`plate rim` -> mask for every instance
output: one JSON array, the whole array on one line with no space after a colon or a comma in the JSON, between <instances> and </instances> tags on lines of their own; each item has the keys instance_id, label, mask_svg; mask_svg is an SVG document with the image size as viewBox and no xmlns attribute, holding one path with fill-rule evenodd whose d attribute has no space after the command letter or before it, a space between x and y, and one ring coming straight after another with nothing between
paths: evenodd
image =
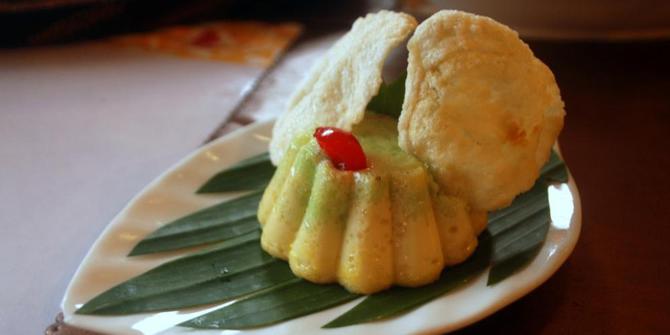
<instances>
[{"instance_id":1,"label":"plate rim","mask_svg":"<svg viewBox=\"0 0 670 335\"><path fill-rule=\"evenodd\" d=\"M477 312L453 322L416 329L416 333L434 333L454 331L482 320L530 293L545 282L559 270L574 250L581 234L582 218L582 207L580 195L577 185L568 167L568 179L567 185L572 197L573 210L566 238L567 243L563 246L559 255L537 276L528 284L519 289L509 292ZM276 119L260 120L236 129L224 135L197 148L159 175L136 194L126 204L105 227L89 249L79 265L68 285L61 302L61 308L65 316L65 324L73 316L66 312L65 304L78 278L100 243L104 240L112 229L123 224L123 219L135 203L146 195L148 191L156 187L171 174L188 165L208 150L220 146L226 146L229 141L242 137L252 136L259 131L267 132L266 128L271 128ZM406 313L392 318L363 324L373 326L383 324L398 319L402 319ZM455 290L466 289L480 281L488 274L490 267L471 283ZM235 155L235 161L254 154L248 152L242 155ZM418 309L437 303L438 298L417 308ZM300 318L283 322L299 322ZM74 326L89 329L75 323ZM560 148L556 148L560 156ZM532 261L536 261L540 253ZM547 246L543 245L541 252ZM550 226L550 231L555 228ZM516 273L511 278L520 274ZM447 293L441 297L451 294ZM258 329L269 328L263 327Z\"/></svg>"}]
</instances>

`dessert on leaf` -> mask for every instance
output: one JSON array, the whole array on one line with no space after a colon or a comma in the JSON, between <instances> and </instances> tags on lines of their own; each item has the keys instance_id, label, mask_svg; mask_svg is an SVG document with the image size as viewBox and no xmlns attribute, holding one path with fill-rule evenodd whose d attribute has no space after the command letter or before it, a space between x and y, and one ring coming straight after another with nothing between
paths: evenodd
<instances>
[{"instance_id":1,"label":"dessert on leaf","mask_svg":"<svg viewBox=\"0 0 670 335\"><path fill-rule=\"evenodd\" d=\"M294 274L316 283L338 282L352 292L369 294L397 285L413 287L428 284L437 279L445 267L463 262L476 248L478 235L486 226L486 212L508 206L516 195L529 189L537 178L562 127L564 112L558 89L551 71L539 61L511 29L488 18L456 11L441 11L417 26L413 18L405 14L382 11L359 19L314 68L292 97L287 110L276 123L270 145L271 159L278 167L262 198L258 213L262 227L261 246L271 255L288 261ZM380 90L384 63L390 51L402 44L411 35L407 44L409 55L403 106L399 119L367 110L368 103Z\"/></svg>"}]
</instances>

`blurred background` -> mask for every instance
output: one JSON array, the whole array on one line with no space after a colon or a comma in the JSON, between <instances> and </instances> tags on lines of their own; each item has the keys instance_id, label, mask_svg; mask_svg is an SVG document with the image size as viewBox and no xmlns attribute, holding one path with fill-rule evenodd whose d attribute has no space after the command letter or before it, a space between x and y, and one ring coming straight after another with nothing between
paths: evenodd
<instances>
[{"instance_id":1,"label":"blurred background","mask_svg":"<svg viewBox=\"0 0 670 335\"><path fill-rule=\"evenodd\" d=\"M517 0L502 1L484 0L380 0L330 2L301 0L257 0L253 1L231 0L197 0L191 1L161 0L12 0L0 2L1 46L8 47L62 43L103 37L114 34L152 30L163 26L226 19L250 19L270 21L291 20L321 29L345 27L357 16L384 8L402 10L418 17L425 17L437 10L445 8L458 9L489 16L514 28L524 37L542 39L577 39L620 40L666 38L670 35L670 2L661 0L622 1L582 0L550 1Z\"/></svg>"}]
</instances>

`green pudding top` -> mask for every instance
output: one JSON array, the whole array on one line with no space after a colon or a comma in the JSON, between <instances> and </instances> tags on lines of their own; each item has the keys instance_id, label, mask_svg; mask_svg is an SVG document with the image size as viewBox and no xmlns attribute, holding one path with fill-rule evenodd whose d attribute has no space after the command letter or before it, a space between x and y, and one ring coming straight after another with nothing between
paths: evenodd
<instances>
[{"instance_id":1,"label":"green pudding top","mask_svg":"<svg viewBox=\"0 0 670 335\"><path fill-rule=\"evenodd\" d=\"M388 116L367 112L364 120L360 123L354 126L352 132L356 137L363 148L367 158L369 168L368 169L377 174L386 175L394 171L412 169L424 166L421 162L413 156L404 151L399 147L398 142L397 120Z\"/></svg>"}]
</instances>

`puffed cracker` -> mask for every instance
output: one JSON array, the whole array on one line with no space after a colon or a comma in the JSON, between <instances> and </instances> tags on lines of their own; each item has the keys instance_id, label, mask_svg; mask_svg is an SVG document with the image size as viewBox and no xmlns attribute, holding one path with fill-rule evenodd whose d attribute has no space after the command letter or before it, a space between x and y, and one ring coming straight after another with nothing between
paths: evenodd
<instances>
[{"instance_id":1,"label":"puffed cracker","mask_svg":"<svg viewBox=\"0 0 670 335\"><path fill-rule=\"evenodd\" d=\"M293 137L299 134L312 131L319 126L333 126L350 131L352 126L363 119L366 107L371 98L376 95L382 82L382 69L386 58L390 51L406 39L416 26L416 20L409 15L387 11L380 11L355 21L351 30L342 37L312 69L290 100L287 109L279 118L275 124L270 145L271 161L277 166Z\"/></svg>"},{"instance_id":2,"label":"puffed cracker","mask_svg":"<svg viewBox=\"0 0 670 335\"><path fill-rule=\"evenodd\" d=\"M408 44L409 56L405 98L399 122L399 144L405 150L415 155L428 165L438 182L449 193L466 199L474 209L491 210L507 206L517 194L530 188L539 175L539 170L548 158L551 147L562 127L564 114L563 105L553 74L532 52L513 30L489 18L457 11L440 11L420 24Z\"/></svg>"}]
</instances>

